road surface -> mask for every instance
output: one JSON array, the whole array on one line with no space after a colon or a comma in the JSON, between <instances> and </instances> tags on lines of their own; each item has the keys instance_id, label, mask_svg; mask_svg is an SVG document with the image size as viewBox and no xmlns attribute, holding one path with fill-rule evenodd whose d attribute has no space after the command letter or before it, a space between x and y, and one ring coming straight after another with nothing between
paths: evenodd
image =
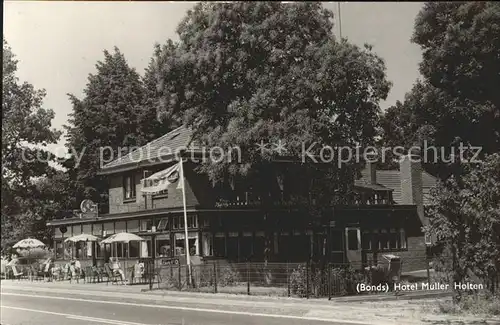
<instances>
[{"instance_id":1,"label":"road surface","mask_svg":"<svg viewBox=\"0 0 500 325\"><path fill-rule=\"evenodd\" d=\"M266 311L236 308L218 308L214 306L184 302L174 303L162 303L140 299L112 297L101 297L89 296L76 292L63 294L50 292L18 290L14 288L2 288L1 301L1 325L83 325L104 324L127 325L222 325L226 324L257 325L323 325L327 324L344 325L353 325L354 322L318 320L292 315L266 315Z\"/></svg>"}]
</instances>

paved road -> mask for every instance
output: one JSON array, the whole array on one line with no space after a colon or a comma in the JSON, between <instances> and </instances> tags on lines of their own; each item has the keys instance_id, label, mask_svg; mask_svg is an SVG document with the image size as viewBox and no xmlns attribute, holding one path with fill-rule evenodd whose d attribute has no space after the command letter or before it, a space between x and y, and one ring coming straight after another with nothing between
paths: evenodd
<instances>
[{"instance_id":1,"label":"paved road","mask_svg":"<svg viewBox=\"0 0 500 325\"><path fill-rule=\"evenodd\" d=\"M327 324L346 325L353 325L348 322L331 322L309 319L302 319L297 316L266 316L257 310L219 309L212 306L195 305L187 303L163 304L141 300L85 296L78 293L59 294L43 292L30 292L10 288L2 289L1 300L1 325L81 325L90 324L141 325L221 325L225 324L258 325L264 324L275 325L323 325Z\"/></svg>"}]
</instances>

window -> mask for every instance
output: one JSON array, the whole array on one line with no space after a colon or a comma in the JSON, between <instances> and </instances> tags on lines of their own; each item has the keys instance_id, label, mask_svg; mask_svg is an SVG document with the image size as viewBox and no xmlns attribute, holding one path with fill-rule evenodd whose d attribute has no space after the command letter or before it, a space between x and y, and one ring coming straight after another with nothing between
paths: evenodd
<instances>
[{"instance_id":1,"label":"window","mask_svg":"<svg viewBox=\"0 0 500 325\"><path fill-rule=\"evenodd\" d=\"M122 243L116 243L116 248L117 252L116 250L117 257L121 258L125 257L124 255L124 251L123 249L126 244Z\"/></svg>"},{"instance_id":2,"label":"window","mask_svg":"<svg viewBox=\"0 0 500 325\"><path fill-rule=\"evenodd\" d=\"M73 225L73 229L72 236L79 235L82 233L81 230L81 225Z\"/></svg>"},{"instance_id":3,"label":"window","mask_svg":"<svg viewBox=\"0 0 500 325\"><path fill-rule=\"evenodd\" d=\"M169 235L161 235L156 237L156 256L159 257L170 257L172 256L171 252L171 248L170 239Z\"/></svg>"},{"instance_id":4,"label":"window","mask_svg":"<svg viewBox=\"0 0 500 325\"><path fill-rule=\"evenodd\" d=\"M103 251L100 244L97 243L95 246L95 256L98 258L102 258L103 256Z\"/></svg>"},{"instance_id":5,"label":"window","mask_svg":"<svg viewBox=\"0 0 500 325\"><path fill-rule=\"evenodd\" d=\"M129 220L131 221L127 221L127 232L132 233L139 232L139 220Z\"/></svg>"},{"instance_id":6,"label":"window","mask_svg":"<svg viewBox=\"0 0 500 325\"><path fill-rule=\"evenodd\" d=\"M403 228L391 228L389 229L377 229L370 232L368 231L363 232L362 242L362 246L364 250L390 250L407 249L407 241L405 231Z\"/></svg>"},{"instance_id":7,"label":"window","mask_svg":"<svg viewBox=\"0 0 500 325\"><path fill-rule=\"evenodd\" d=\"M91 224L84 224L82 227L82 233L87 234L91 234Z\"/></svg>"},{"instance_id":8,"label":"window","mask_svg":"<svg viewBox=\"0 0 500 325\"><path fill-rule=\"evenodd\" d=\"M78 259L85 259L87 254L87 250L86 243L84 242L78 242L73 244L74 250L73 248L74 254L73 256Z\"/></svg>"},{"instance_id":9,"label":"window","mask_svg":"<svg viewBox=\"0 0 500 325\"><path fill-rule=\"evenodd\" d=\"M185 234L183 233L176 233L175 236L175 256L185 255ZM189 233L188 236L188 242L189 252L191 256L197 255L199 254L198 245L198 233Z\"/></svg>"},{"instance_id":10,"label":"window","mask_svg":"<svg viewBox=\"0 0 500 325\"><path fill-rule=\"evenodd\" d=\"M205 227L209 227L210 225L210 219L208 217L204 217L203 220L203 226Z\"/></svg>"},{"instance_id":11,"label":"window","mask_svg":"<svg viewBox=\"0 0 500 325\"><path fill-rule=\"evenodd\" d=\"M153 256L152 255L152 240L150 239L145 238L146 240L147 241L140 242L140 257L144 258Z\"/></svg>"},{"instance_id":12,"label":"window","mask_svg":"<svg viewBox=\"0 0 500 325\"><path fill-rule=\"evenodd\" d=\"M115 222L115 233L127 232L126 225L126 221L119 221Z\"/></svg>"},{"instance_id":13,"label":"window","mask_svg":"<svg viewBox=\"0 0 500 325\"><path fill-rule=\"evenodd\" d=\"M389 249L389 236L387 230L383 229L382 229L379 236L379 249L381 250L385 250Z\"/></svg>"},{"instance_id":14,"label":"window","mask_svg":"<svg viewBox=\"0 0 500 325\"><path fill-rule=\"evenodd\" d=\"M157 231L163 231L168 230L168 218L162 218L159 222L157 227Z\"/></svg>"},{"instance_id":15,"label":"window","mask_svg":"<svg viewBox=\"0 0 500 325\"><path fill-rule=\"evenodd\" d=\"M151 187L152 185L152 180L148 179L146 179L152 175L151 171L147 170L144 170L143 173L143 177L142 184L143 182L143 187Z\"/></svg>"},{"instance_id":16,"label":"window","mask_svg":"<svg viewBox=\"0 0 500 325\"><path fill-rule=\"evenodd\" d=\"M187 218L187 222L188 224L187 223L188 228L196 228L198 227L197 216L188 216Z\"/></svg>"},{"instance_id":17,"label":"window","mask_svg":"<svg viewBox=\"0 0 500 325\"><path fill-rule=\"evenodd\" d=\"M141 220L140 225L140 231L147 231L151 230L152 226L152 220L150 219L146 220Z\"/></svg>"},{"instance_id":18,"label":"window","mask_svg":"<svg viewBox=\"0 0 500 325\"><path fill-rule=\"evenodd\" d=\"M172 220L173 221L172 225L172 229L179 229L179 218L177 217L173 217Z\"/></svg>"},{"instance_id":19,"label":"window","mask_svg":"<svg viewBox=\"0 0 500 325\"><path fill-rule=\"evenodd\" d=\"M132 199L136 197L136 195L135 178L133 174L129 174L129 175L124 176L123 188L124 194L124 199Z\"/></svg>"},{"instance_id":20,"label":"window","mask_svg":"<svg viewBox=\"0 0 500 325\"><path fill-rule=\"evenodd\" d=\"M103 235L102 234L102 224L94 224L92 227L92 235L99 236Z\"/></svg>"},{"instance_id":21,"label":"window","mask_svg":"<svg viewBox=\"0 0 500 325\"><path fill-rule=\"evenodd\" d=\"M348 229L347 234L348 243L348 250L357 250L359 249L358 236L358 230L356 229Z\"/></svg>"},{"instance_id":22,"label":"window","mask_svg":"<svg viewBox=\"0 0 500 325\"><path fill-rule=\"evenodd\" d=\"M392 249L399 249L400 247L399 239L399 235L397 231L396 233L396 229L392 228L391 228L388 235L389 239L389 248Z\"/></svg>"},{"instance_id":23,"label":"window","mask_svg":"<svg viewBox=\"0 0 500 325\"><path fill-rule=\"evenodd\" d=\"M108 223L104 223L103 225L103 229L106 233L106 236L108 236L115 233L114 228L114 223L112 222Z\"/></svg>"},{"instance_id":24,"label":"window","mask_svg":"<svg viewBox=\"0 0 500 325\"><path fill-rule=\"evenodd\" d=\"M365 230L362 234L362 249L367 250L371 250L372 248L372 235L369 231Z\"/></svg>"},{"instance_id":25,"label":"window","mask_svg":"<svg viewBox=\"0 0 500 325\"><path fill-rule=\"evenodd\" d=\"M407 240L404 228L402 228L399 230L400 238L399 237L400 244L400 248L403 249L407 249Z\"/></svg>"},{"instance_id":26,"label":"window","mask_svg":"<svg viewBox=\"0 0 500 325\"><path fill-rule=\"evenodd\" d=\"M55 244L55 247L56 259L63 259L64 257L64 252L63 241L61 240L57 240Z\"/></svg>"}]
</instances>

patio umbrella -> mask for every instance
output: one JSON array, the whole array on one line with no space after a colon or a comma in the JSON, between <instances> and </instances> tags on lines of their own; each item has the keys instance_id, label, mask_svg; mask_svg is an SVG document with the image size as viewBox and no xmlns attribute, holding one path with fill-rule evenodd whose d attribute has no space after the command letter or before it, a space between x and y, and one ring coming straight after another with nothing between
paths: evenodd
<instances>
[{"instance_id":1,"label":"patio umbrella","mask_svg":"<svg viewBox=\"0 0 500 325\"><path fill-rule=\"evenodd\" d=\"M24 249L28 250L28 262L31 263L31 259L30 255L31 253L31 249L36 248L40 248L45 247L44 243L36 239L31 238L27 238L20 241L16 243L13 247L13 248L18 249Z\"/></svg>"},{"instance_id":2,"label":"patio umbrella","mask_svg":"<svg viewBox=\"0 0 500 325\"><path fill-rule=\"evenodd\" d=\"M99 238L93 235L89 234L83 234L73 236L73 237L66 238L65 243L71 242L72 243L86 242L85 243L91 242L95 242L99 241ZM93 261L94 264L95 262L95 253L93 250L93 246L87 246L88 249L90 249L92 255ZM88 250L87 253L88 255Z\"/></svg>"},{"instance_id":3,"label":"patio umbrella","mask_svg":"<svg viewBox=\"0 0 500 325\"><path fill-rule=\"evenodd\" d=\"M124 243L128 243L131 241L145 241L145 239L132 233L131 233L124 232L112 235L99 243L102 245L103 244Z\"/></svg>"},{"instance_id":4,"label":"patio umbrella","mask_svg":"<svg viewBox=\"0 0 500 325\"><path fill-rule=\"evenodd\" d=\"M131 233L122 232L111 236L101 242L101 244L122 243L128 243L131 241L144 241L146 240L141 237Z\"/></svg>"},{"instance_id":5,"label":"patio umbrella","mask_svg":"<svg viewBox=\"0 0 500 325\"><path fill-rule=\"evenodd\" d=\"M28 239L24 239L16 243L13 247L13 248L20 249L27 249L29 250L33 248L38 248L45 247L45 244L38 240L37 239L27 238Z\"/></svg>"},{"instance_id":6,"label":"patio umbrella","mask_svg":"<svg viewBox=\"0 0 500 325\"><path fill-rule=\"evenodd\" d=\"M65 242L71 242L75 243L80 242L92 242L99 241L99 238L93 235L87 234L80 234L66 239Z\"/></svg>"}]
</instances>

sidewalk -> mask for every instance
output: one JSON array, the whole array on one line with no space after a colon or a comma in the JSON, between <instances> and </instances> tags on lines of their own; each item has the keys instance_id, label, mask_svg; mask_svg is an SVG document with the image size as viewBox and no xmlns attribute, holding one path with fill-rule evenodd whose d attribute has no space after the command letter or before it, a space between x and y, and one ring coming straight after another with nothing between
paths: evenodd
<instances>
[{"instance_id":1,"label":"sidewalk","mask_svg":"<svg viewBox=\"0 0 500 325\"><path fill-rule=\"evenodd\" d=\"M12 289L29 292L42 292L99 297L103 299L112 298L116 301L142 301L142 303L159 304L181 304L212 309L261 313L268 314L341 321L362 324L386 325L399 324L500 324L500 319L487 320L476 317L459 318L446 315L432 315L425 307L437 305L437 301L447 298L410 300L406 299L393 300L351 301L339 298L331 301L324 299L304 299L222 294L213 294L167 291L145 291L150 287L139 285L127 286L117 285L72 283L64 282L47 282L6 281L2 280L2 290Z\"/></svg>"}]
</instances>

